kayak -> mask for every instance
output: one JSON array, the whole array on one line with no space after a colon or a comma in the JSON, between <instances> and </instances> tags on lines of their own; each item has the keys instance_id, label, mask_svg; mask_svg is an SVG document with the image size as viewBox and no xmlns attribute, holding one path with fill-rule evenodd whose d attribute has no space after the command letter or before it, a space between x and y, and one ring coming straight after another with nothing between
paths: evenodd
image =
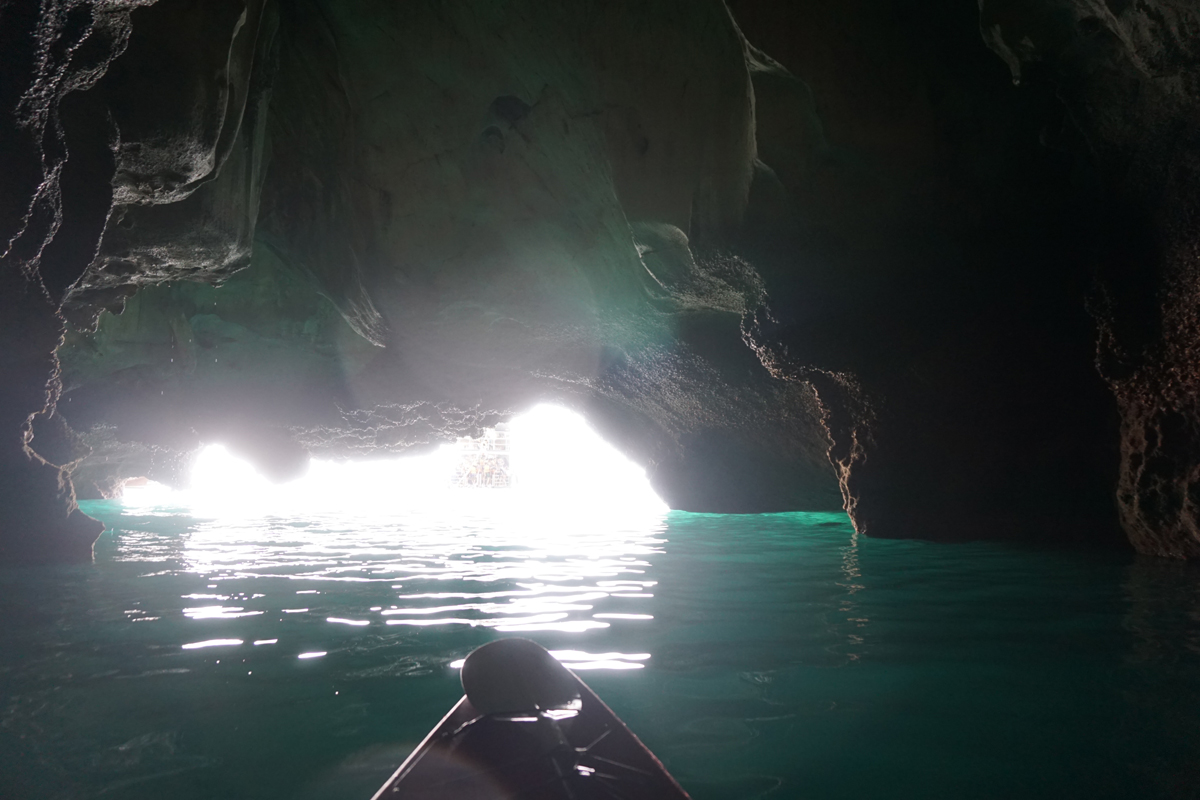
<instances>
[{"instance_id":1,"label":"kayak","mask_svg":"<svg viewBox=\"0 0 1200 800\"><path fill-rule=\"evenodd\" d=\"M464 662L461 675L465 694L371 800L502 800L688 800L688 796L653 754L583 682L534 641L508 637L477 648Z\"/></svg>"}]
</instances>

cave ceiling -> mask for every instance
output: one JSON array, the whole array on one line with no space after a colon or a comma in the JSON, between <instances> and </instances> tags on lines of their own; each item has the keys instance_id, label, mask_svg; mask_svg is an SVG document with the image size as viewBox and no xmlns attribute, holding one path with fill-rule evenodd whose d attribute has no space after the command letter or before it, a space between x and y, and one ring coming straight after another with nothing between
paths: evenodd
<instances>
[{"instance_id":1,"label":"cave ceiling","mask_svg":"<svg viewBox=\"0 0 1200 800\"><path fill-rule=\"evenodd\" d=\"M18 557L85 557L98 530L73 501L112 493L131 474L176 482L200 442L224 440L276 479L296 474L311 455L342 458L421 450L549 400L575 408L639 464L675 509L747 512L845 508L862 534L951 540L988 537L1083 541L1187 558L1200 552L1194 488L1200 473L1200 406L1196 401L1196 198L1200 14L1186 2L807 0L660 0L645 2L210 0L47 3L0 2L4 126L0 128L3 370L0 425L7 433L0 542Z\"/></svg>"}]
</instances>

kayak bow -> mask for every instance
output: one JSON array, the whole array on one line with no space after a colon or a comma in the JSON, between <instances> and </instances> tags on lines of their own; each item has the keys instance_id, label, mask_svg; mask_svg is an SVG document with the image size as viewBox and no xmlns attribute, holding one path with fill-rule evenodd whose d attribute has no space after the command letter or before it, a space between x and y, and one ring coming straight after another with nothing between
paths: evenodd
<instances>
[{"instance_id":1,"label":"kayak bow","mask_svg":"<svg viewBox=\"0 0 1200 800\"><path fill-rule=\"evenodd\" d=\"M371 800L502 800L688 800L688 796L657 759L620 720L579 678L556 661L543 647L526 639L506 638L481 646L466 659L461 676L465 694Z\"/></svg>"}]
</instances>

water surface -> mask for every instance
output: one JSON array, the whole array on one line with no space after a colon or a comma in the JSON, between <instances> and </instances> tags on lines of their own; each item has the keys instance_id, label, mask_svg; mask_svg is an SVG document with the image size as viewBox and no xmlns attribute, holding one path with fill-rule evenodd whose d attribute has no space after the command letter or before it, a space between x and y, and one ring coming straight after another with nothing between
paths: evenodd
<instances>
[{"instance_id":1,"label":"water surface","mask_svg":"<svg viewBox=\"0 0 1200 800\"><path fill-rule=\"evenodd\" d=\"M414 512L388 519L303 518L207 519L172 509L133 509L100 501L84 505L111 526L98 545L96 566L0 570L0 796L24 798L366 799L460 695L454 662L495 636L521 635L538 640L574 667L665 763L697 800L745 798L1193 798L1200 795L1200 585L1196 569L1167 562L983 544L953 546L857 538L843 514L701 515L678 513L614 522L592 512L532 520L515 510L472 503L460 514Z\"/></svg>"}]
</instances>

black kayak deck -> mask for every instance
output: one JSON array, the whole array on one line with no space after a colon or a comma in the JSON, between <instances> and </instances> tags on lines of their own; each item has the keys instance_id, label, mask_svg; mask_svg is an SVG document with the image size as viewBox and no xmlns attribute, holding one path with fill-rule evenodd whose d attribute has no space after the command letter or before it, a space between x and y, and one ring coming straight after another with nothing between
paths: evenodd
<instances>
[{"instance_id":1,"label":"black kayak deck","mask_svg":"<svg viewBox=\"0 0 1200 800\"><path fill-rule=\"evenodd\" d=\"M523 714L479 714L465 695L371 800L410 798L414 800L582 800L687 800L688 796L658 760L624 724L577 676L573 676L579 687L579 709Z\"/></svg>"}]
</instances>

